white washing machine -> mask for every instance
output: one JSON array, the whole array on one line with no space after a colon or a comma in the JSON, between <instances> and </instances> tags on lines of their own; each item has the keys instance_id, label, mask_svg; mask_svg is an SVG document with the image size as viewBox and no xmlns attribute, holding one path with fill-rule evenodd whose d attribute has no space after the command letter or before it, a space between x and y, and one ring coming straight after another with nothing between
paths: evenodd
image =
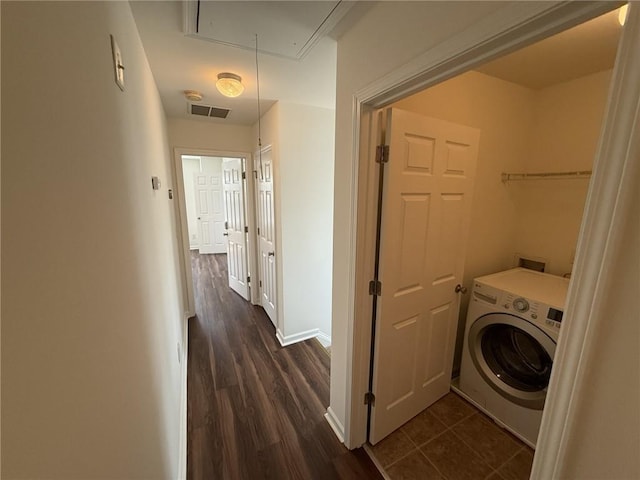
<instances>
[{"instance_id":1,"label":"white washing machine","mask_svg":"<svg viewBox=\"0 0 640 480\"><path fill-rule=\"evenodd\" d=\"M500 424L534 448L537 438L563 312L569 280L564 278L521 268L475 278L466 323L459 388L464 396Z\"/></svg>"}]
</instances>

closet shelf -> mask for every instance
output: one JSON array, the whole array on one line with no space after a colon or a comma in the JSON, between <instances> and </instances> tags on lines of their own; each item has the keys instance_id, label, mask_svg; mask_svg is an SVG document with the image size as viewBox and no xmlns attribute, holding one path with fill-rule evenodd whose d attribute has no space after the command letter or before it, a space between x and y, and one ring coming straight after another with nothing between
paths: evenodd
<instances>
[{"instance_id":1,"label":"closet shelf","mask_svg":"<svg viewBox=\"0 0 640 480\"><path fill-rule=\"evenodd\" d=\"M501 173L502 182L506 183L510 181L535 180L556 179L582 179L591 177L592 171L587 171L557 172L522 173Z\"/></svg>"}]
</instances>

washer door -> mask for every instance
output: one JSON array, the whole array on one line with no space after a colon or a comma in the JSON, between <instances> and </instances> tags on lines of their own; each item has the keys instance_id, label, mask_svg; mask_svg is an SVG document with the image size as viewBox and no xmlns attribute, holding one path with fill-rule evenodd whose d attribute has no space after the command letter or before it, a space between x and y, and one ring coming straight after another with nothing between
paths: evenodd
<instances>
[{"instance_id":1,"label":"washer door","mask_svg":"<svg viewBox=\"0 0 640 480\"><path fill-rule=\"evenodd\" d=\"M556 343L541 329L521 317L504 313L492 313L481 316L474 322L469 330L468 337L469 352L475 366L481 375L494 390L504 397L517 404L532 409L542 410L544 405L555 352Z\"/></svg>"}]
</instances>

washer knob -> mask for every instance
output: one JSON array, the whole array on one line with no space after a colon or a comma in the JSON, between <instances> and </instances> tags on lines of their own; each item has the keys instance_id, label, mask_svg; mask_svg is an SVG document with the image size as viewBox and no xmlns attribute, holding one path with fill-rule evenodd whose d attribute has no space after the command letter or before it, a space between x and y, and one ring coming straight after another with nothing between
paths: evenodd
<instances>
[{"instance_id":1,"label":"washer knob","mask_svg":"<svg viewBox=\"0 0 640 480\"><path fill-rule=\"evenodd\" d=\"M529 310L529 305L528 301L523 298L518 298L513 301L513 305L515 310L521 313L525 312Z\"/></svg>"}]
</instances>

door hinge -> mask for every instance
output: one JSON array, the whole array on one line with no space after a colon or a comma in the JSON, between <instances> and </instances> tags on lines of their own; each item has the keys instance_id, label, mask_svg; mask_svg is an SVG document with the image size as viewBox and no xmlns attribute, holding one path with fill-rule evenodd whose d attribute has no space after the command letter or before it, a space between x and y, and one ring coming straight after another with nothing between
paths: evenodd
<instances>
[{"instance_id":1,"label":"door hinge","mask_svg":"<svg viewBox=\"0 0 640 480\"><path fill-rule=\"evenodd\" d=\"M247 279L247 283L250 283L250 276L248 276Z\"/></svg>"},{"instance_id":2,"label":"door hinge","mask_svg":"<svg viewBox=\"0 0 640 480\"><path fill-rule=\"evenodd\" d=\"M249 228L250 227L246 226L244 228L245 233L248 233L249 232Z\"/></svg>"},{"instance_id":3,"label":"door hinge","mask_svg":"<svg viewBox=\"0 0 640 480\"><path fill-rule=\"evenodd\" d=\"M257 174L257 170L255 170L253 171L254 175L255 180L256 179L258 178Z\"/></svg>"},{"instance_id":4,"label":"door hinge","mask_svg":"<svg viewBox=\"0 0 640 480\"><path fill-rule=\"evenodd\" d=\"M367 392L364 396L364 404L374 406L375 404L375 395L371 392Z\"/></svg>"},{"instance_id":5,"label":"door hinge","mask_svg":"<svg viewBox=\"0 0 640 480\"><path fill-rule=\"evenodd\" d=\"M259 283L259 286L262 287L262 281L260 279Z\"/></svg>"},{"instance_id":6,"label":"door hinge","mask_svg":"<svg viewBox=\"0 0 640 480\"><path fill-rule=\"evenodd\" d=\"M242 179L246 179L246 172L242 172Z\"/></svg>"},{"instance_id":7,"label":"door hinge","mask_svg":"<svg viewBox=\"0 0 640 480\"><path fill-rule=\"evenodd\" d=\"M229 227L228 226L228 221L225 221L224 226L224 227L227 231Z\"/></svg>"},{"instance_id":8,"label":"door hinge","mask_svg":"<svg viewBox=\"0 0 640 480\"><path fill-rule=\"evenodd\" d=\"M389 159L389 146L387 145L380 145L376 147L376 163L388 163Z\"/></svg>"},{"instance_id":9,"label":"door hinge","mask_svg":"<svg viewBox=\"0 0 640 480\"><path fill-rule=\"evenodd\" d=\"M371 280L369 283L369 295L381 296L381 292L382 286L380 281L376 280Z\"/></svg>"},{"instance_id":10,"label":"door hinge","mask_svg":"<svg viewBox=\"0 0 640 480\"><path fill-rule=\"evenodd\" d=\"M258 226L257 230L257 234L260 235L260 229Z\"/></svg>"}]
</instances>

